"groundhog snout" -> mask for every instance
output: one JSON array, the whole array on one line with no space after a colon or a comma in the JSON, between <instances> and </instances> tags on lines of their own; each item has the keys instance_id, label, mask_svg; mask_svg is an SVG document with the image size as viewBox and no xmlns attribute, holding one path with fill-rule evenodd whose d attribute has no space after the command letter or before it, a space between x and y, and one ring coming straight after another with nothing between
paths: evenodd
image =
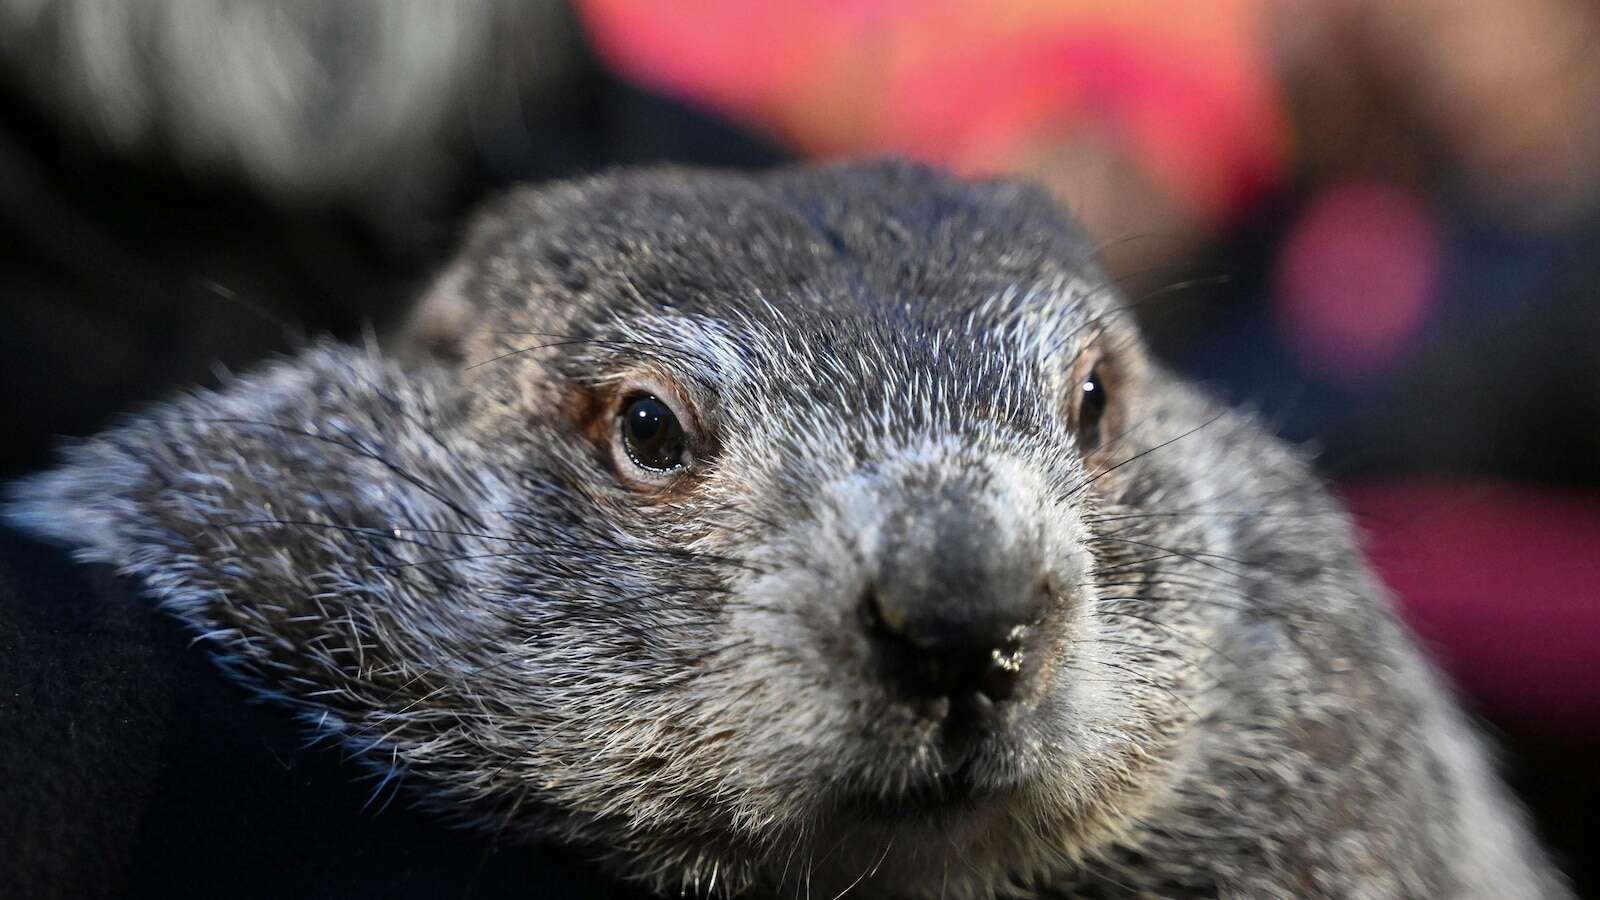
<instances>
[{"instance_id":1,"label":"groundhog snout","mask_svg":"<svg viewBox=\"0 0 1600 900\"><path fill-rule=\"evenodd\" d=\"M1019 525L991 512L987 504L958 492L944 492L936 499L893 515L881 533L878 557L864 584L858 601L859 619L868 639L873 671L891 695L910 701L947 699L937 707L981 721L1003 705L1020 701L1034 672L1051 615L1062 598L1062 578L1049 564L1041 543Z\"/></svg>"}]
</instances>

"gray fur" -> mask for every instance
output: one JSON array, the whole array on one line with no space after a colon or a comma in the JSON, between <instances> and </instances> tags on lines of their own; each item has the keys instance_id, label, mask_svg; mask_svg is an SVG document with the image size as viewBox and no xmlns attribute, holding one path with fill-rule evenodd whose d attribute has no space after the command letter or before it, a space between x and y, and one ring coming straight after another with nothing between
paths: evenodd
<instances>
[{"instance_id":1,"label":"gray fur","mask_svg":"<svg viewBox=\"0 0 1600 900\"><path fill-rule=\"evenodd\" d=\"M64 466L18 487L16 518L138 577L233 672L401 781L415 801L508 838L565 840L666 891L878 896L1565 897L1466 724L1393 617L1343 514L1293 451L1145 360L1119 300L1090 262L1087 243L1038 191L1007 182L964 184L911 166L880 164L794 169L758 177L666 171L630 173L510 195L487 213L461 258L417 314L415 329L384 350L321 346L213 392L190 393L68 451ZM1033 670L1037 695L1008 714L1002 734L955 760L926 717L867 678L853 602L884 552L879 539L890 516L914 516L920 496L956 484L1002 540L1032 540L1072 584ZM595 398L628 379L670 386L709 437L687 483L652 491L628 486L582 428ZM1097 452L1080 447L1063 413L1076 361L1093 344L1117 357L1120 427Z\"/></svg>"}]
</instances>

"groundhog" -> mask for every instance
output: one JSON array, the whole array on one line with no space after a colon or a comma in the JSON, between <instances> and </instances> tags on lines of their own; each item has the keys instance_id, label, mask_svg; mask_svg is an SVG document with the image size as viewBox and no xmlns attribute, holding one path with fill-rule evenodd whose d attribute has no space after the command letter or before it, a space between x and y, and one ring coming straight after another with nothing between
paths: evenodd
<instances>
[{"instance_id":1,"label":"groundhog","mask_svg":"<svg viewBox=\"0 0 1600 900\"><path fill-rule=\"evenodd\" d=\"M401 332L363 346L317 345L212 391L192 391L67 450L62 465L14 489L13 519L137 578L230 675L301 714L308 732L357 752L416 804L505 841L560 842L666 894L897 897L1566 897L1470 727L1393 614L1346 518L1299 453L1166 371L1142 349L1126 300L1095 266L1093 245L1041 191L1009 180L966 182L906 163L795 167L757 176L655 169L516 191L492 206Z\"/></svg>"}]
</instances>

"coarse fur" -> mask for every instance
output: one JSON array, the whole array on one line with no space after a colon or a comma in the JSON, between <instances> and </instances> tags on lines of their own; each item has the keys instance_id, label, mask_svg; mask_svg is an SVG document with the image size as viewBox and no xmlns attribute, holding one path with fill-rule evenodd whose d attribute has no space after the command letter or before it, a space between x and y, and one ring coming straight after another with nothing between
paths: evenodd
<instances>
[{"instance_id":1,"label":"coarse fur","mask_svg":"<svg viewBox=\"0 0 1600 900\"><path fill-rule=\"evenodd\" d=\"M137 577L239 678L301 711L312 730L359 752L414 800L505 840L563 840L666 892L870 897L1117 896L1534 898L1566 896L1470 730L1395 619L1342 514L1299 457L1243 415L1223 409L1143 356L1123 301L1093 265L1090 245L1040 191L1008 181L966 183L902 163L788 169L757 177L657 169L516 192L491 208L405 332L383 349L320 345L214 392L189 393L67 451L65 465L17 487L15 519ZM1056 593L1045 636L1028 656L1028 689L979 740L950 741L937 710L898 698L875 679L857 604L890 553L928 547L932 516L967 515L980 546L1037 550ZM697 438L687 472L642 485L611 452L618 398L641 385L673 402ZM1112 411L1099 447L1073 428L1071 397L1092 358L1105 370Z\"/></svg>"}]
</instances>

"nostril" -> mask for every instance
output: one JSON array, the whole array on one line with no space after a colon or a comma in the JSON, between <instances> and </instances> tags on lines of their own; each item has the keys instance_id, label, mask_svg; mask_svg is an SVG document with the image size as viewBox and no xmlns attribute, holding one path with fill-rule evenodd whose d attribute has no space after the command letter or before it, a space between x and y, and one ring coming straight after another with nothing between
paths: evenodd
<instances>
[{"instance_id":1,"label":"nostril","mask_svg":"<svg viewBox=\"0 0 1600 900\"><path fill-rule=\"evenodd\" d=\"M1027 614L1022 624L1029 628L1036 627L1042 624L1056 604L1059 592L1056 581L1048 575L1044 575L1036 582Z\"/></svg>"},{"instance_id":2,"label":"nostril","mask_svg":"<svg viewBox=\"0 0 1600 900\"><path fill-rule=\"evenodd\" d=\"M946 673L939 654L930 652L914 643L902 630L904 622L891 611L886 611L881 594L870 585L862 593L858 606L858 616L864 632L872 646L873 660L881 678L903 696L922 698L942 696Z\"/></svg>"},{"instance_id":3,"label":"nostril","mask_svg":"<svg viewBox=\"0 0 1600 900\"><path fill-rule=\"evenodd\" d=\"M885 628L882 619L877 593L873 587L869 585L862 593L857 607L858 617L863 628L868 634L873 634Z\"/></svg>"},{"instance_id":4,"label":"nostril","mask_svg":"<svg viewBox=\"0 0 1600 900\"><path fill-rule=\"evenodd\" d=\"M1016 694L1023 672L1023 654L1022 645L1025 629L1017 628L1003 647L992 649L976 680L975 689L996 703L1011 699Z\"/></svg>"},{"instance_id":5,"label":"nostril","mask_svg":"<svg viewBox=\"0 0 1600 900\"><path fill-rule=\"evenodd\" d=\"M861 628L873 639L885 639L899 633L883 620L883 605L878 596L877 588L867 584L867 588L861 591L861 601L856 607L856 614L861 622Z\"/></svg>"}]
</instances>

